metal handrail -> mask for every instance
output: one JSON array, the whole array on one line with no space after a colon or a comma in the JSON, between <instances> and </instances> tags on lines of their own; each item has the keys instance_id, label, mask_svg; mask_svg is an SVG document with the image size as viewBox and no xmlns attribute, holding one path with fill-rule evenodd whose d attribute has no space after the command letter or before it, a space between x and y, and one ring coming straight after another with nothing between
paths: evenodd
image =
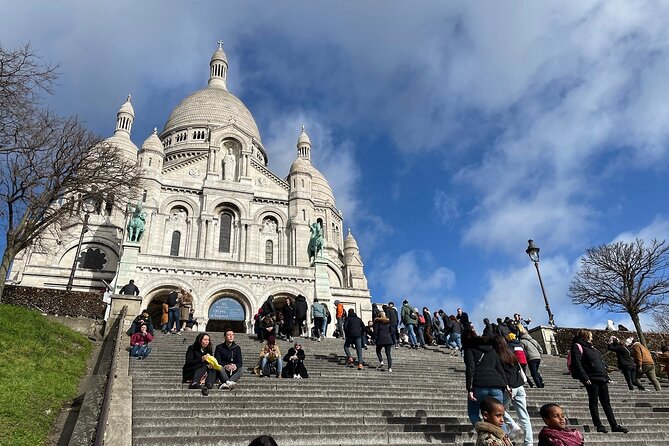
<instances>
[{"instance_id":1,"label":"metal handrail","mask_svg":"<svg viewBox=\"0 0 669 446\"><path fill-rule=\"evenodd\" d=\"M94 446L102 446L104 442L104 438L110 409L111 397L111 392L114 380L117 376L116 372L117 364L117 360L119 353L120 340L122 337L123 322L127 314L128 307L126 304L122 309L117 319L118 323L116 336L114 343L113 352L104 392L104 396L98 421L94 443Z\"/></svg>"}]
</instances>

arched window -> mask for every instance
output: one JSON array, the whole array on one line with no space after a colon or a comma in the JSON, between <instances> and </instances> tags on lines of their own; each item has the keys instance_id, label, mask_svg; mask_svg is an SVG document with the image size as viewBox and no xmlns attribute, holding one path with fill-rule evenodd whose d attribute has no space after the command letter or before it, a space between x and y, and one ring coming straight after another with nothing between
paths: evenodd
<instances>
[{"instance_id":1,"label":"arched window","mask_svg":"<svg viewBox=\"0 0 669 446\"><path fill-rule=\"evenodd\" d=\"M267 240L265 246L265 263L268 264L273 264L273 241L269 240Z\"/></svg>"},{"instance_id":2,"label":"arched window","mask_svg":"<svg viewBox=\"0 0 669 446\"><path fill-rule=\"evenodd\" d=\"M232 215L226 212L223 212L220 217L220 227L219 248L219 252L230 253L231 243Z\"/></svg>"},{"instance_id":3,"label":"arched window","mask_svg":"<svg viewBox=\"0 0 669 446\"><path fill-rule=\"evenodd\" d=\"M178 256L179 254L180 246L181 232L179 231L174 231L172 235L170 254L170 256Z\"/></svg>"}]
</instances>

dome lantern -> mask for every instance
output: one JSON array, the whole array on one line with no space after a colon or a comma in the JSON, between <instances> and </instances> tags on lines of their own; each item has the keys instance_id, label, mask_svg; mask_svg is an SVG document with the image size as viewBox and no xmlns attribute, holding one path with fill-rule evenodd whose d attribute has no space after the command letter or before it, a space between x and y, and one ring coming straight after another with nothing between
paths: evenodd
<instances>
[{"instance_id":1,"label":"dome lantern","mask_svg":"<svg viewBox=\"0 0 669 446\"><path fill-rule=\"evenodd\" d=\"M134 110L131 103L131 95L128 95L126 102L121 106L117 114L116 128L114 134L117 136L123 136L130 137L132 125L134 121Z\"/></svg>"},{"instance_id":2,"label":"dome lantern","mask_svg":"<svg viewBox=\"0 0 669 446\"><path fill-rule=\"evenodd\" d=\"M219 87L227 90L227 74L228 66L227 57L223 49L223 40L218 41L219 48L214 52L210 61L210 73L208 85L214 87Z\"/></svg>"},{"instance_id":3,"label":"dome lantern","mask_svg":"<svg viewBox=\"0 0 669 446\"><path fill-rule=\"evenodd\" d=\"M302 131L297 141L298 157L303 159L310 160L310 154L311 144L310 139L305 130L304 124L302 127Z\"/></svg>"}]
</instances>

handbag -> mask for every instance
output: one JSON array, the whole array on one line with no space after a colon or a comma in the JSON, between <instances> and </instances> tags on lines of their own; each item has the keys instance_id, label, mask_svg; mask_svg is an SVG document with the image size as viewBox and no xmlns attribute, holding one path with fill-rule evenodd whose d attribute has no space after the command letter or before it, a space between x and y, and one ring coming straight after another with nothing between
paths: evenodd
<instances>
[{"instance_id":1,"label":"handbag","mask_svg":"<svg viewBox=\"0 0 669 446\"><path fill-rule=\"evenodd\" d=\"M528 381L527 377L525 373L519 363L518 365L519 371L521 376L523 380L523 383L527 383Z\"/></svg>"}]
</instances>

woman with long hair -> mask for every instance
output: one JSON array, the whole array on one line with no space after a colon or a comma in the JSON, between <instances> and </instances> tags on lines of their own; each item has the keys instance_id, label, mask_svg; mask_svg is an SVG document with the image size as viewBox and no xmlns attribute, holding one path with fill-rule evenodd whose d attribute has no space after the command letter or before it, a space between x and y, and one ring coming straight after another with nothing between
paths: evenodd
<instances>
[{"instance_id":1,"label":"woman with long hair","mask_svg":"<svg viewBox=\"0 0 669 446\"><path fill-rule=\"evenodd\" d=\"M572 376L581 381L587 390L589 402L589 408L593 422L598 432L608 433L608 431L601 421L599 416L598 405L600 402L613 432L622 432L627 434L628 430L617 423L610 402L608 387L609 378L606 366L599 352L592 344L592 333L588 330L580 329L572 341L570 353L571 359L571 370Z\"/></svg>"},{"instance_id":2,"label":"woman with long hair","mask_svg":"<svg viewBox=\"0 0 669 446\"><path fill-rule=\"evenodd\" d=\"M508 387L500 359L490 342L490 338L480 337L470 330L466 330L463 335L464 360L466 369L466 384L468 395L467 407L470 420L473 426L480 420L480 402L487 396L494 396L500 403L504 402L503 393Z\"/></svg>"},{"instance_id":3,"label":"woman with long hair","mask_svg":"<svg viewBox=\"0 0 669 446\"><path fill-rule=\"evenodd\" d=\"M505 392L504 397L504 404L507 409L512 404L520 421L522 428L515 422L509 414L508 409L504 414L504 420L509 428L509 436L513 438L521 437L522 432L524 432L523 446L532 446L533 436L531 421L527 408L526 401L526 393L524 387L524 379L519 362L516 356L511 350L505 339L499 335L492 338L492 344L500 359L508 384L511 389L511 393Z\"/></svg>"},{"instance_id":4,"label":"woman with long hair","mask_svg":"<svg viewBox=\"0 0 669 446\"><path fill-rule=\"evenodd\" d=\"M188 347L182 372L182 378L183 382L191 381L189 388L193 389L200 388L204 396L208 395L209 391L214 385L216 378L216 372L209 363L208 357L213 358L213 353L209 333L199 333L193 344Z\"/></svg>"},{"instance_id":5,"label":"woman with long hair","mask_svg":"<svg viewBox=\"0 0 669 446\"><path fill-rule=\"evenodd\" d=\"M378 370L382 369L384 365L383 358L381 353L382 349L385 350L385 353L387 361L388 372L392 372L392 363L391 348L394 344L391 332L390 320L386 316L385 311L380 311L377 318L374 319L373 324L373 336L376 349L376 352L379 363Z\"/></svg>"}]
</instances>

